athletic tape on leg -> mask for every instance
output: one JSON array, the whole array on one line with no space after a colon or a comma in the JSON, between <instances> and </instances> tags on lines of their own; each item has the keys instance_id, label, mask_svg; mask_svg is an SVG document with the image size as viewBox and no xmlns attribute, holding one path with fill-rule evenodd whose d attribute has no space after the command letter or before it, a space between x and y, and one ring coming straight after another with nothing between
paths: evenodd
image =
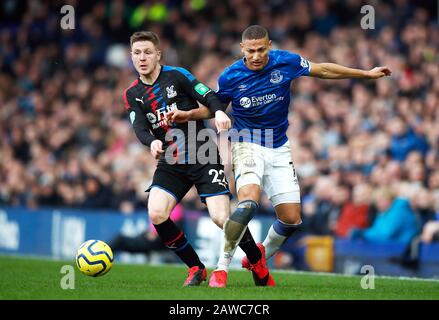
<instances>
[{"instance_id":1,"label":"athletic tape on leg","mask_svg":"<svg viewBox=\"0 0 439 320\"><path fill-rule=\"evenodd\" d=\"M232 252L232 254L241 240L242 237L247 227L248 226L229 219L228 218L224 224L225 246L224 251L227 252Z\"/></svg>"},{"instance_id":2,"label":"athletic tape on leg","mask_svg":"<svg viewBox=\"0 0 439 320\"><path fill-rule=\"evenodd\" d=\"M278 233L280 235L287 237L288 237L293 233L301 226L302 222L302 220L300 223L296 224L288 224L283 222L278 219L273 223L273 227L277 234Z\"/></svg>"},{"instance_id":3,"label":"athletic tape on leg","mask_svg":"<svg viewBox=\"0 0 439 320\"><path fill-rule=\"evenodd\" d=\"M229 251L234 250L239 243L244 233L248 223L253 217L258 207L258 205L255 201L251 200L245 200L240 202L239 201L237 208L232 214L229 219L227 219L224 225L225 241L225 251Z\"/></svg>"},{"instance_id":4,"label":"athletic tape on leg","mask_svg":"<svg viewBox=\"0 0 439 320\"><path fill-rule=\"evenodd\" d=\"M252 219L256 212L259 206L258 206L257 202L256 202L252 200L246 200L239 202L237 207L230 217L230 220L232 220L243 225L247 225L251 219Z\"/></svg>"}]
</instances>

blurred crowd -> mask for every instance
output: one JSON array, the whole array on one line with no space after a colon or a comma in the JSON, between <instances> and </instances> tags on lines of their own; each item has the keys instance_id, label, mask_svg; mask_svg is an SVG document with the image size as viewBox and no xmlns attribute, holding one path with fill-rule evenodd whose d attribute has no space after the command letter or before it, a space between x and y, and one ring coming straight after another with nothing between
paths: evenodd
<instances>
[{"instance_id":1,"label":"blurred crowd","mask_svg":"<svg viewBox=\"0 0 439 320\"><path fill-rule=\"evenodd\" d=\"M289 135L302 192L304 230L311 234L380 239L390 238L403 242L415 235L421 235L424 241L438 240L439 220L439 31L433 2L401 0L387 1L366 1L375 8L375 29L363 30L361 8L366 2L358 0L333 1L329 0L235 0L215 1L199 0L137 1L121 0L99 1L10 1L0 2L0 205L38 207L46 206L115 209L125 213L145 208L145 189L149 186L155 167L155 161L145 147L137 141L125 110L122 98L123 91L136 77L129 57L129 37L134 31L146 29L157 32L162 39L163 63L188 68L197 78L213 88L221 71L240 56L239 44L241 32L250 24L260 24L268 28L274 47L294 51L314 62L334 62L347 66L365 69L386 65L393 71L392 76L378 81L352 80L322 80L304 77L293 82ZM60 7L69 3L75 10L75 30L62 30ZM204 209L196 193L192 189L182 203L186 209ZM269 201L264 196L260 214L272 214L273 210ZM234 192L233 175L227 165L229 181Z\"/></svg>"}]
</instances>

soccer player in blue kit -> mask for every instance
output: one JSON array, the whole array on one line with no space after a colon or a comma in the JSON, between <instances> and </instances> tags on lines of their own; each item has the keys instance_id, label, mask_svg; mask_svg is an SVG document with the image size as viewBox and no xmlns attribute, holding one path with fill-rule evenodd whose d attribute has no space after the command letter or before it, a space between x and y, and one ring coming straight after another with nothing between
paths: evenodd
<instances>
[{"instance_id":1,"label":"soccer player in blue kit","mask_svg":"<svg viewBox=\"0 0 439 320\"><path fill-rule=\"evenodd\" d=\"M264 190L271 201L276 213L277 218L270 228L264 242L257 245L267 260L273 256L283 244L301 225L300 189L291 155L290 145L286 133L288 126L288 116L290 101L290 86L292 81L301 76L308 76L326 79L342 79L349 78L376 79L386 76L390 76L391 72L388 67L378 67L368 70L354 69L331 63L313 63L297 54L282 50L271 50L272 43L265 28L257 24L247 28L242 35L241 49L244 57L225 69L219 78L217 93L223 103L232 105L233 127L229 133L232 143L232 161L237 193L239 202L236 211L232 213L229 219L244 230L258 208L261 191ZM252 270L252 264L246 256L242 261L242 267ZM241 242L252 235L246 232ZM238 229L235 234L239 237L243 234Z\"/></svg>"}]
</instances>

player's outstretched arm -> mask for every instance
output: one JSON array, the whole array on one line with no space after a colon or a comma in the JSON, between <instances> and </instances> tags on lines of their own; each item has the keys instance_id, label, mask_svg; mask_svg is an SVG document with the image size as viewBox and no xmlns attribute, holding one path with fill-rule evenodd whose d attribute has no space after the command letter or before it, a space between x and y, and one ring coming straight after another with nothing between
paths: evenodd
<instances>
[{"instance_id":1,"label":"player's outstretched arm","mask_svg":"<svg viewBox=\"0 0 439 320\"><path fill-rule=\"evenodd\" d=\"M168 113L167 118L168 116L168 121L176 123L184 123L190 121L202 120L212 118L213 116L212 112L205 106L201 106L198 108L186 111L180 110L174 110Z\"/></svg>"},{"instance_id":2,"label":"player's outstretched arm","mask_svg":"<svg viewBox=\"0 0 439 320\"><path fill-rule=\"evenodd\" d=\"M212 112L210 109L204 106L200 106L199 108L193 109L188 111L176 110L169 112L167 116L168 121L172 123L185 123L189 121L208 119L213 117ZM218 133L222 131L227 130L231 127L231 121L225 112L219 110L215 112L215 123Z\"/></svg>"},{"instance_id":3,"label":"player's outstretched arm","mask_svg":"<svg viewBox=\"0 0 439 320\"><path fill-rule=\"evenodd\" d=\"M352 78L373 79L377 79L382 77L391 75L391 71L387 66L380 67L376 67L370 70L365 70L346 67L333 63L311 63L310 76L325 79L343 79Z\"/></svg>"},{"instance_id":4,"label":"player's outstretched arm","mask_svg":"<svg viewBox=\"0 0 439 320\"><path fill-rule=\"evenodd\" d=\"M208 108L215 116L215 123L218 134L220 131L227 130L231 125L231 121L222 109L223 107L221 100L217 96L214 91L199 81L191 74L187 70L182 68L178 68L178 72L176 74L182 86L188 94L200 103Z\"/></svg>"}]
</instances>

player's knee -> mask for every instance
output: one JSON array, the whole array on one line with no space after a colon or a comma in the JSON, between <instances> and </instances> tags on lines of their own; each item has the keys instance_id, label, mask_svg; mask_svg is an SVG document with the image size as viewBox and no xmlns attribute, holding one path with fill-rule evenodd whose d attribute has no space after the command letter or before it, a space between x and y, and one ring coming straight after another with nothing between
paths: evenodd
<instances>
[{"instance_id":1,"label":"player's knee","mask_svg":"<svg viewBox=\"0 0 439 320\"><path fill-rule=\"evenodd\" d=\"M278 219L282 222L286 224L299 225L302 223L302 218L301 220L300 214L299 216L283 217L282 219Z\"/></svg>"},{"instance_id":2,"label":"player's knee","mask_svg":"<svg viewBox=\"0 0 439 320\"><path fill-rule=\"evenodd\" d=\"M155 225L160 224L167 220L169 217L169 211L164 208L156 207L154 206L150 206L148 209L148 213L150 221Z\"/></svg>"},{"instance_id":3,"label":"player's knee","mask_svg":"<svg viewBox=\"0 0 439 320\"><path fill-rule=\"evenodd\" d=\"M226 215L217 215L219 216L212 217L212 220L219 228L223 229L225 221L227 220L228 216Z\"/></svg>"},{"instance_id":4,"label":"player's knee","mask_svg":"<svg viewBox=\"0 0 439 320\"><path fill-rule=\"evenodd\" d=\"M281 215L278 214L278 218L284 223L289 224L298 224L302 223L301 215L300 213L300 209L292 209L292 210L285 212Z\"/></svg>"},{"instance_id":5,"label":"player's knee","mask_svg":"<svg viewBox=\"0 0 439 320\"><path fill-rule=\"evenodd\" d=\"M255 193L249 190L244 190L246 191L243 191L239 193L240 199L247 200L247 199L256 200L254 194Z\"/></svg>"},{"instance_id":6,"label":"player's knee","mask_svg":"<svg viewBox=\"0 0 439 320\"><path fill-rule=\"evenodd\" d=\"M218 227L223 228L223 226L230 214L230 203L228 195L220 195L218 196L210 197L206 198L206 202L208 209L210 215L212 220Z\"/></svg>"},{"instance_id":7,"label":"player's knee","mask_svg":"<svg viewBox=\"0 0 439 320\"><path fill-rule=\"evenodd\" d=\"M301 215L301 211L300 198L297 192L291 192L282 194L271 197L271 200L275 209L277 217L281 222L288 224L299 224L302 222Z\"/></svg>"},{"instance_id":8,"label":"player's knee","mask_svg":"<svg viewBox=\"0 0 439 320\"><path fill-rule=\"evenodd\" d=\"M216 225L222 229L226 220L227 220L230 214L230 210L229 207L221 206L222 207L217 207L213 210L209 210L210 215L212 220Z\"/></svg>"},{"instance_id":9,"label":"player's knee","mask_svg":"<svg viewBox=\"0 0 439 320\"><path fill-rule=\"evenodd\" d=\"M240 184L245 183L245 184L246 185L238 186L238 195L239 199L244 200L248 200L259 201L260 193L260 188L259 184L260 182L259 178L256 174L252 173L248 173L239 178L241 179Z\"/></svg>"}]
</instances>

